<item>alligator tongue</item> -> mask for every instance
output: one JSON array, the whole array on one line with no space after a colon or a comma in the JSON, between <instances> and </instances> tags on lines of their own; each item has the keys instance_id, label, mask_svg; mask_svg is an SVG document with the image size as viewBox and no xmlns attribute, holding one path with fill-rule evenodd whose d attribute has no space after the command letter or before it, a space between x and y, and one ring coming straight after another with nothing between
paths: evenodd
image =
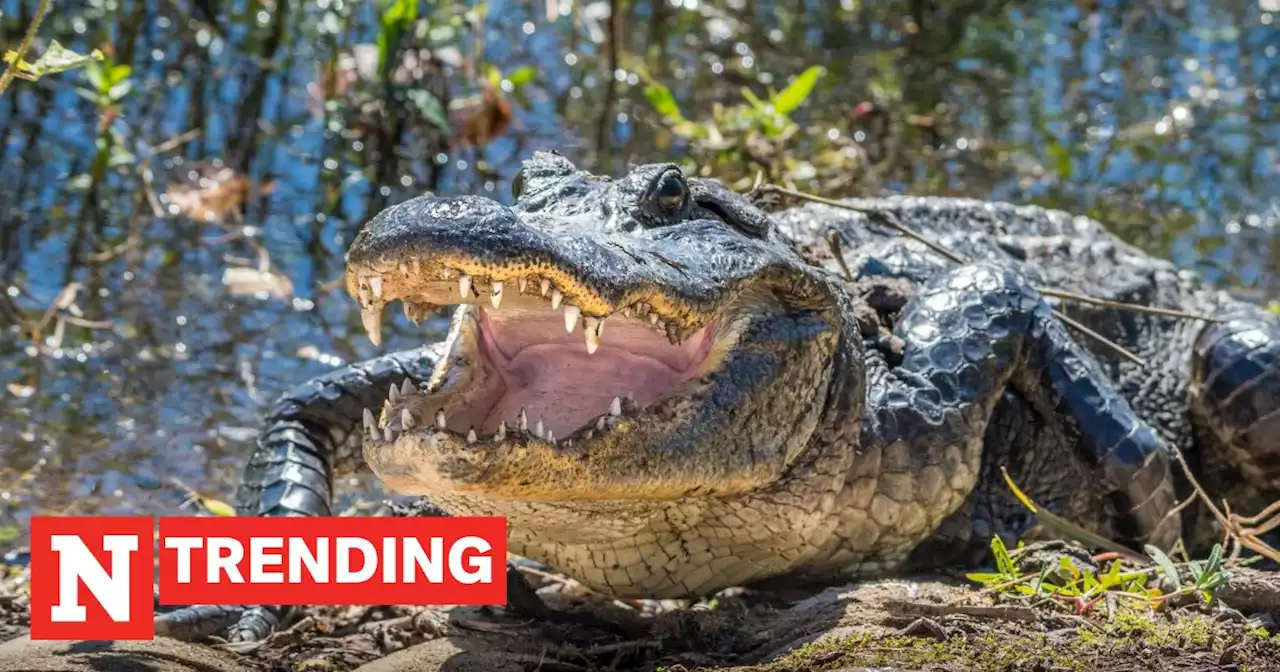
<instances>
[{"instance_id":1,"label":"alligator tongue","mask_svg":"<svg viewBox=\"0 0 1280 672\"><path fill-rule=\"evenodd\" d=\"M539 420L558 437L565 437L608 411L613 398L631 396L641 408L655 402L694 374L705 355L709 340L704 332L695 335L679 346L669 343L645 324L618 316L609 319L597 351L590 355L579 333L567 333L561 313L549 311L508 311L482 312L481 329L486 355L507 384L505 390L493 406L484 424L486 431L492 431L500 421L514 422L524 407L531 425Z\"/></svg>"}]
</instances>

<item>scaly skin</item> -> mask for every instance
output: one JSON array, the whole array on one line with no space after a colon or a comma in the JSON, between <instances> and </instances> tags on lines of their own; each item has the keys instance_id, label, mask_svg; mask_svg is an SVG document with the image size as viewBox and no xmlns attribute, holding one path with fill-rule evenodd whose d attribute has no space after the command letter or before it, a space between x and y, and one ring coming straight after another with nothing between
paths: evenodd
<instances>
[{"instance_id":1,"label":"scaly skin","mask_svg":"<svg viewBox=\"0 0 1280 672\"><path fill-rule=\"evenodd\" d=\"M383 410L365 416L363 458L379 477L401 492L425 495L450 514L500 514L510 518L510 548L611 595L648 598L701 596L735 585L851 578L969 558L996 533L1012 537L1034 534L1034 521L1008 494L998 470L1004 465L1034 500L1118 541L1169 545L1182 533L1170 455L1179 448L1217 485L1248 484L1228 491L1240 501L1273 498L1280 482L1280 324L1259 309L1195 286L1194 279L1112 237L1093 221L1038 209L944 199L888 199L857 202L865 210L892 215L974 261L957 267L850 212L812 205L769 216L714 182L684 178L673 166L643 166L614 182L580 172L558 155L542 153L525 163L511 208L478 197L414 199L384 211L363 229L348 254L348 289L365 306L365 323L376 343L382 307L399 299L412 319L460 301L447 343L390 357L375 373L342 370L297 391L273 412L237 498L242 512L261 515L327 514L332 465L353 455L362 407ZM1068 332L1032 285L1056 286L1106 298L1206 312L1229 320L1219 325L1076 307L1073 316L1153 362L1143 370ZM901 282L914 294L900 313L879 315L894 338L868 336L861 286ZM846 283L822 241L832 228L842 236L861 284ZM568 308L578 350L546 318L554 302ZM513 415L525 403L548 418L546 430ZM635 355L666 361L670 372Z\"/></svg>"}]
</instances>

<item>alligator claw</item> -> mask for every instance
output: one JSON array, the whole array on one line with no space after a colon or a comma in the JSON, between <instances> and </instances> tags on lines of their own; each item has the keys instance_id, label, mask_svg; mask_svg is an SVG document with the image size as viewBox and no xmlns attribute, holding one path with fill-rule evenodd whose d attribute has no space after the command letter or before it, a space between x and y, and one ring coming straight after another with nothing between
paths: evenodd
<instances>
[{"instance_id":1,"label":"alligator claw","mask_svg":"<svg viewBox=\"0 0 1280 672\"><path fill-rule=\"evenodd\" d=\"M230 642L252 643L264 640L278 628L287 613L287 607L269 606L257 606L244 611L230 633L229 638Z\"/></svg>"}]
</instances>

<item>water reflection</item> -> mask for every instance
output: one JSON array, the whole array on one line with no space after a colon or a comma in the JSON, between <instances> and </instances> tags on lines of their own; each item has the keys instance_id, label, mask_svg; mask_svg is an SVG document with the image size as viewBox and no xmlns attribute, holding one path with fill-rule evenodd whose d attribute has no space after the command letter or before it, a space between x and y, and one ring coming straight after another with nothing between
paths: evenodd
<instances>
[{"instance_id":1,"label":"water reflection","mask_svg":"<svg viewBox=\"0 0 1280 672\"><path fill-rule=\"evenodd\" d=\"M1275 0L1124 2L752 2L748 1L457 3L327 0L298 4L90 0L57 8L40 33L81 51L101 46L109 59L100 69L15 85L0 102L0 547L10 542L32 512L174 512L187 495L175 480L206 494L228 499L264 403L308 376L378 353L360 334L358 315L337 286L345 243L372 212L428 189L505 197L513 168L535 148L555 148L604 172L652 159L699 160L730 179L750 179L760 167L805 187L838 194L902 191L1032 201L1099 217L1139 244L1261 297L1278 288L1280 195L1280 8ZM828 68L811 99L794 115L802 130L782 143L708 150L675 135L642 94L647 82L665 83L689 119L708 119L717 104L740 105L743 86L763 95L814 63ZM439 318L418 330L396 315L382 350L410 346L443 333ZM37 3L0 0L2 43L20 36ZM350 491L373 495L376 484Z\"/></svg>"}]
</instances>

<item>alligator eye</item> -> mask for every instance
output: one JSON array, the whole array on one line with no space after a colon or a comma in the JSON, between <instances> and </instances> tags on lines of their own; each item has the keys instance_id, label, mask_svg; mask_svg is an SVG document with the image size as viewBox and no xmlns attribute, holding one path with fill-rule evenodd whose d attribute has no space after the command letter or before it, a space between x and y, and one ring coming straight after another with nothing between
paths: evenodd
<instances>
[{"instance_id":1,"label":"alligator eye","mask_svg":"<svg viewBox=\"0 0 1280 672\"><path fill-rule=\"evenodd\" d=\"M523 195L524 189L524 178L523 169L520 169L513 177L511 183L512 193L513 199L518 199Z\"/></svg>"},{"instance_id":2,"label":"alligator eye","mask_svg":"<svg viewBox=\"0 0 1280 672\"><path fill-rule=\"evenodd\" d=\"M680 213L685 205L688 194L688 190L682 175L678 172L673 171L665 174L660 178L652 194L654 200L663 211L672 214Z\"/></svg>"}]
</instances>

